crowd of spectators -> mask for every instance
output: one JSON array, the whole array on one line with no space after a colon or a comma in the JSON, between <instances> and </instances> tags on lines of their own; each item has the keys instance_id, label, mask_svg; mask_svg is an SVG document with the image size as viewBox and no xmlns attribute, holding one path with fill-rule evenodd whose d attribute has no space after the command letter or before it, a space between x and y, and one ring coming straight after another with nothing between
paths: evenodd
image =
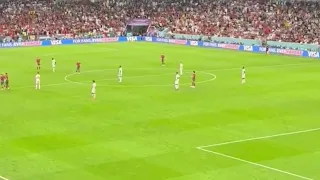
<instances>
[{"instance_id":1,"label":"crowd of spectators","mask_svg":"<svg viewBox=\"0 0 320 180\"><path fill-rule=\"evenodd\" d=\"M126 22L133 18L149 18L152 22L152 26L156 27L159 31L166 29L171 33L204 35L209 36L222 36L251 39L270 40L288 42L309 43L316 44L320 43L320 1L290 1L240 0L233 1L229 0L151 0L108 0L93 2L86 0L77 1L73 0L0 0L0 36L10 36L14 38L23 36L28 38L42 35L51 36L57 34L65 34L76 36L83 34L102 34L107 36L114 35L123 35L126 29Z\"/></svg>"}]
</instances>

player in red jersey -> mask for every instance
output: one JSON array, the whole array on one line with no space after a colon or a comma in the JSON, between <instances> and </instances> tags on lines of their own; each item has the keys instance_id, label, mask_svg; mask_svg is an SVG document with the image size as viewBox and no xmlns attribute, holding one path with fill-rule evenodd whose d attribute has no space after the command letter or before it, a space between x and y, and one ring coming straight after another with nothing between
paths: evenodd
<instances>
[{"instance_id":1,"label":"player in red jersey","mask_svg":"<svg viewBox=\"0 0 320 180\"><path fill-rule=\"evenodd\" d=\"M8 73L5 73L5 88L8 89L9 89L9 80Z\"/></svg>"},{"instance_id":2,"label":"player in red jersey","mask_svg":"<svg viewBox=\"0 0 320 180\"><path fill-rule=\"evenodd\" d=\"M78 61L76 64L76 73L80 73L80 69L81 63Z\"/></svg>"},{"instance_id":3,"label":"player in red jersey","mask_svg":"<svg viewBox=\"0 0 320 180\"><path fill-rule=\"evenodd\" d=\"M162 67L163 66L165 66L165 57L162 53L161 58Z\"/></svg>"},{"instance_id":4,"label":"player in red jersey","mask_svg":"<svg viewBox=\"0 0 320 180\"><path fill-rule=\"evenodd\" d=\"M196 74L194 70L191 77L192 83L191 87L194 88L195 88Z\"/></svg>"},{"instance_id":5,"label":"player in red jersey","mask_svg":"<svg viewBox=\"0 0 320 180\"><path fill-rule=\"evenodd\" d=\"M38 57L37 56L36 63L37 70L40 70L40 58Z\"/></svg>"},{"instance_id":6,"label":"player in red jersey","mask_svg":"<svg viewBox=\"0 0 320 180\"><path fill-rule=\"evenodd\" d=\"M0 78L1 90L5 89L4 88L4 85L5 77L2 73L0 76Z\"/></svg>"}]
</instances>

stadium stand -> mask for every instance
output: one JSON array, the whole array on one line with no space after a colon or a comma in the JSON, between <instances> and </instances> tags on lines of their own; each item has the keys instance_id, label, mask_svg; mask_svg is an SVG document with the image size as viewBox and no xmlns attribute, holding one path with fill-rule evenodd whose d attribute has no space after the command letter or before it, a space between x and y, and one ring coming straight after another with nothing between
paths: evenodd
<instances>
[{"instance_id":1,"label":"stadium stand","mask_svg":"<svg viewBox=\"0 0 320 180\"><path fill-rule=\"evenodd\" d=\"M124 35L126 31L126 25L129 20L134 18L143 19L149 19L151 22L149 30L153 33L149 35L173 34L182 34L197 35L251 39L267 40L289 42L319 44L320 40L320 1L275 1L277 2L258 0L239 0L235 1L225 0L218 0L214 1L206 0L186 0L182 1L166 0L112 0L93 2L85 0L79 1L69 0L65 1L39 0L0 0L0 37L15 41L20 40L32 40L43 36L51 38L60 35L78 37L85 35L88 36L117 36Z\"/></svg>"}]
</instances>

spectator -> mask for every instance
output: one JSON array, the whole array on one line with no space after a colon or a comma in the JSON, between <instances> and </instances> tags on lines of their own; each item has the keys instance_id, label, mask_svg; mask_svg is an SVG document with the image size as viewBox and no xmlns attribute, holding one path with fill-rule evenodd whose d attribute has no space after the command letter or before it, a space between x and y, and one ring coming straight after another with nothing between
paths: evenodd
<instances>
[{"instance_id":1,"label":"spectator","mask_svg":"<svg viewBox=\"0 0 320 180\"><path fill-rule=\"evenodd\" d=\"M165 29L172 33L202 35L213 36L225 36L238 38L257 39L303 43L309 43L318 44L320 41L320 1L302 1L273 3L269 1L257 0L240 0L236 1L226 0L219 0L215 1L205 0L188 0L184 1L162 0L110 0L106 2L91 2L87 0L73 1L74 0L63 1L41 0L8 0L0 3L0 36L10 36L13 40L24 39L28 39L43 35L52 37L58 34L68 34L75 37L103 35L105 36L122 35L126 29L125 25L127 21L133 18L149 18L152 22L152 26L161 31Z\"/></svg>"}]
</instances>

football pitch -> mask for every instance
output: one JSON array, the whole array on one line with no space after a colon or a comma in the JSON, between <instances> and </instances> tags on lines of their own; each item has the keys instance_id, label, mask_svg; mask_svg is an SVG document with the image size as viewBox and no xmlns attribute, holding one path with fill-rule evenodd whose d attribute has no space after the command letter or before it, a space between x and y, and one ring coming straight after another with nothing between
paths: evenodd
<instances>
[{"instance_id":1,"label":"football pitch","mask_svg":"<svg viewBox=\"0 0 320 180\"><path fill-rule=\"evenodd\" d=\"M9 74L11 89L0 91L0 179L19 180L258 180L313 180L320 179L320 110L320 61L314 59L249 53L224 50L142 42L120 43L24 48L0 49L0 72ZM35 90L34 84L36 71L35 61L36 57L41 57L41 90ZM184 72L180 80L180 91L174 91L174 79L181 60L184 65ZM97 99L93 101L90 95L92 80L97 82ZM197 71L197 88L191 88L191 71ZM123 83L117 83L117 71L120 64L123 68ZM241 84L241 69L244 65L246 69L246 84ZM82 63L81 74L75 74L75 65L78 60ZM51 58L55 58L57 63L56 72L52 73ZM166 55L166 66L161 66L160 54Z\"/></svg>"}]
</instances>

